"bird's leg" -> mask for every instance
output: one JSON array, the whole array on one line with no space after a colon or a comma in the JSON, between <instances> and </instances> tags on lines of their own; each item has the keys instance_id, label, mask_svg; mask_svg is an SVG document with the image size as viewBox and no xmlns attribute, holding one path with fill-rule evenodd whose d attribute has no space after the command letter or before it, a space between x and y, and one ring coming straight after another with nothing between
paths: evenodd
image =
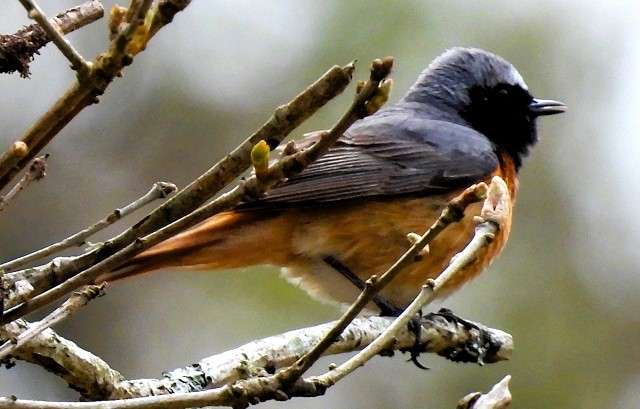
<instances>
[{"instance_id":1,"label":"bird's leg","mask_svg":"<svg viewBox=\"0 0 640 409\"><path fill-rule=\"evenodd\" d=\"M365 282L354 273L349 268L336 258L332 256L326 256L322 260L346 278L361 291L365 289ZM395 306L383 296L378 294L374 296L373 301L380 310L380 316L386 316L397 317L402 313L403 309Z\"/></svg>"},{"instance_id":2,"label":"bird's leg","mask_svg":"<svg viewBox=\"0 0 640 409\"><path fill-rule=\"evenodd\" d=\"M420 341L422 337L422 314L420 312L409 321L408 328L415 336L415 342L409 351L411 355L410 359L418 368L426 370L429 369L417 360L422 350L422 346ZM361 279L339 260L332 256L327 256L322 260L346 278L360 290L364 290L365 286L365 282ZM381 295L377 294L372 300L380 310L380 316L398 317L403 311L403 309L395 306Z\"/></svg>"}]
</instances>

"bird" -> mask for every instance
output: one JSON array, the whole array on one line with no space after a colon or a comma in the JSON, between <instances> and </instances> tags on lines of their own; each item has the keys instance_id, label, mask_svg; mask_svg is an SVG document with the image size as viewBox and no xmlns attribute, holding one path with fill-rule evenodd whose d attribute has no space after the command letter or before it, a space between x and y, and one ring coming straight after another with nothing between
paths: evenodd
<instances>
[{"instance_id":1,"label":"bird","mask_svg":"<svg viewBox=\"0 0 640 409\"><path fill-rule=\"evenodd\" d=\"M183 268L210 271L264 265L280 266L283 277L321 301L345 305L353 302L369 276L383 274L411 245L406 235L423 230L436 220L447 203L469 186L499 176L507 183L512 208L518 194L518 175L524 160L538 140L536 121L539 117L566 112L566 105L560 102L534 98L517 69L505 59L483 49L458 47L449 49L432 61L400 100L354 123L326 153L300 173L283 181L259 198L242 203L235 209L215 215L200 224L141 253L119 269L107 274L103 279L110 281L167 268ZM411 302L426 281L436 277L473 236L474 217L480 213L481 204L469 206L462 221L449 227L430 243L428 255L408 267L382 290L379 303L368 308L378 308L383 315L401 311ZM512 225L510 217L490 245L481 252L477 259L440 290L438 296L446 297L482 272L502 250L508 238ZM311 133L295 143L303 149L318 140L320 133Z\"/></svg>"}]
</instances>

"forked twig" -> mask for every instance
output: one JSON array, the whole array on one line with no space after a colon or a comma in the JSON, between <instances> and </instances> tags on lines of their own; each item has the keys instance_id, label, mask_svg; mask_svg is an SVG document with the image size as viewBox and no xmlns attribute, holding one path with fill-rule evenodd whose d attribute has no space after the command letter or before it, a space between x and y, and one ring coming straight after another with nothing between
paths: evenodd
<instances>
[{"instance_id":1,"label":"forked twig","mask_svg":"<svg viewBox=\"0 0 640 409\"><path fill-rule=\"evenodd\" d=\"M86 239L144 206L160 198L165 198L175 192L177 188L174 184L166 182L156 182L146 194L124 207L115 210L104 218L82 230L58 242L26 255L0 265L0 270L8 272L25 264L56 253L68 248L85 244Z\"/></svg>"},{"instance_id":2,"label":"forked twig","mask_svg":"<svg viewBox=\"0 0 640 409\"><path fill-rule=\"evenodd\" d=\"M4 188L28 162L38 154L76 115L89 105L98 102L98 96L102 95L114 78L120 75L124 67L132 62L134 54L128 53L128 47L122 46L123 42L131 41L138 32L136 28L145 23L145 19L136 14L136 18L126 22L125 28L119 32L111 42L107 51L103 52L90 64L85 65L75 56L65 54L79 68L83 69L79 72L80 76L69 88L25 133L18 141L25 144L27 149L26 155L22 157L11 154L12 148L8 149L0 158L0 189ZM153 19L148 23L158 29L171 21L175 15L189 5L190 0L158 0L153 7ZM136 42L143 41L145 45L157 31L146 30L142 33L142 37L135 37ZM42 19L43 13L36 11L32 16ZM27 7L33 6L28 0L22 0ZM66 47L58 38L58 46ZM146 5L148 1L142 3L136 1L132 3ZM89 67L88 71L81 67Z\"/></svg>"}]
</instances>

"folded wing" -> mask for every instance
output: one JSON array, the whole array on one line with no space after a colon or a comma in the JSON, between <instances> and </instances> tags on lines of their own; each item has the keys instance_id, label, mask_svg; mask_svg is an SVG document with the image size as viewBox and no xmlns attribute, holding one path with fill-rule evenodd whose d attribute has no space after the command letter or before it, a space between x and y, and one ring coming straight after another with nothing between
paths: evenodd
<instances>
[{"instance_id":1,"label":"folded wing","mask_svg":"<svg viewBox=\"0 0 640 409\"><path fill-rule=\"evenodd\" d=\"M498 159L492 144L485 136L468 127L448 122L423 118L410 112L400 113L391 111L367 118L353 125L327 153L299 174L277 185L262 198L242 206L250 208L273 207L293 207L351 200L360 198L405 195L425 196L443 193L482 180L492 173L498 165ZM314 140L312 135L301 143L309 145Z\"/></svg>"}]
</instances>

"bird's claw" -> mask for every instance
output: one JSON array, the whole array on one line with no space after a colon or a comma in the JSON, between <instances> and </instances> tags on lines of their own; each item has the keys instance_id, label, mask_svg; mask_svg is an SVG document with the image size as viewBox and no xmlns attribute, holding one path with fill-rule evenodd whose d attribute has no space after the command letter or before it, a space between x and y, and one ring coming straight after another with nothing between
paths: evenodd
<instances>
[{"instance_id":1,"label":"bird's claw","mask_svg":"<svg viewBox=\"0 0 640 409\"><path fill-rule=\"evenodd\" d=\"M409 331L415 335L415 341L409 350L410 356L409 360L407 362L411 362L417 367L423 370L429 370L430 368L424 365L419 361L419 357L422 352L423 346L421 343L422 335L422 314L421 312L417 314L409 321L408 326Z\"/></svg>"}]
</instances>

